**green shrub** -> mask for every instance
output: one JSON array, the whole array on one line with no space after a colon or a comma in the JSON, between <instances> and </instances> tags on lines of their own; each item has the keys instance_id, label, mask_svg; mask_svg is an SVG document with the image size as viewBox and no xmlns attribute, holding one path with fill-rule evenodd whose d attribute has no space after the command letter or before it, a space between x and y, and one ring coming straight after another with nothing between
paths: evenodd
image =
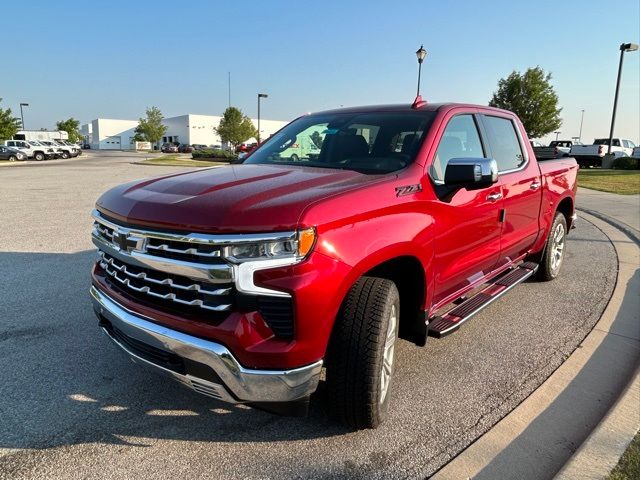
<instances>
[{"instance_id":1,"label":"green shrub","mask_svg":"<svg viewBox=\"0 0 640 480\"><path fill-rule=\"evenodd\" d=\"M621 157L614 160L613 165L613 169L628 170L635 170L640 169L640 159L631 157Z\"/></svg>"},{"instance_id":2,"label":"green shrub","mask_svg":"<svg viewBox=\"0 0 640 480\"><path fill-rule=\"evenodd\" d=\"M192 152L192 158L197 160L200 159L215 159L223 161L231 161L237 159L237 154L225 150L217 149L203 149L201 150L196 150Z\"/></svg>"}]
</instances>

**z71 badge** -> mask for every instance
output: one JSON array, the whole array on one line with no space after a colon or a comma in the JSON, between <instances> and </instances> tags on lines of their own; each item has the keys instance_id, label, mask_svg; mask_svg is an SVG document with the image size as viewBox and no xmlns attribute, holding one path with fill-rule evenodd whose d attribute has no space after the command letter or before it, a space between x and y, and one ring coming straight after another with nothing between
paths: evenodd
<instances>
[{"instance_id":1,"label":"z71 badge","mask_svg":"<svg viewBox=\"0 0 640 480\"><path fill-rule=\"evenodd\" d=\"M419 192L423 189L422 188L421 184L416 184L412 185L408 185L395 188L396 192L396 196L398 197L414 193Z\"/></svg>"}]
</instances>

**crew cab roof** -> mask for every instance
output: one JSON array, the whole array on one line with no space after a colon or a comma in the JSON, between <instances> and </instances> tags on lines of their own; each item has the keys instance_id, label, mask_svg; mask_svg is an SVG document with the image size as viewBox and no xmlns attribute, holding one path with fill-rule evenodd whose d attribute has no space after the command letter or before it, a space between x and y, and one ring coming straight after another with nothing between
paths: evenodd
<instances>
[{"instance_id":1,"label":"crew cab roof","mask_svg":"<svg viewBox=\"0 0 640 480\"><path fill-rule=\"evenodd\" d=\"M334 109L316 112L312 114L358 113L389 112L435 111L446 110L453 108L460 107L472 109L480 109L511 114L513 113L506 110L482 105L448 102L442 103L425 103L413 109L411 104L386 104L378 105L358 106Z\"/></svg>"}]
</instances>

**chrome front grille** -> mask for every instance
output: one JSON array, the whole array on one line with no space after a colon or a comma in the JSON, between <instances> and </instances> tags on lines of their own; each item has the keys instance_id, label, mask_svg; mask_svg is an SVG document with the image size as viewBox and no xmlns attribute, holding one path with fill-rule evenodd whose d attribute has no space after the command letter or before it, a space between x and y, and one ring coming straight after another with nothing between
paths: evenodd
<instances>
[{"instance_id":1,"label":"chrome front grille","mask_svg":"<svg viewBox=\"0 0 640 480\"><path fill-rule=\"evenodd\" d=\"M212 285L207 285L184 278L172 276L125 264L103 252L99 252L99 265L111 281L117 282L121 288L151 297L193 307L197 307L208 311L222 312L231 310L232 304L232 287L216 288Z\"/></svg>"}]
</instances>

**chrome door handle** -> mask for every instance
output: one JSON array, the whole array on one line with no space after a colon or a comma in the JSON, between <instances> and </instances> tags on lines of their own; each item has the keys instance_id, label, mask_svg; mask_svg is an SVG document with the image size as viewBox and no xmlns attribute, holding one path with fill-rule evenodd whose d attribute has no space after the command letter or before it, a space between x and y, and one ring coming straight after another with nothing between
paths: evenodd
<instances>
[{"instance_id":1,"label":"chrome door handle","mask_svg":"<svg viewBox=\"0 0 640 480\"><path fill-rule=\"evenodd\" d=\"M500 193L494 193L490 194L486 197L488 201L492 202L496 202L498 200L502 199L503 195Z\"/></svg>"},{"instance_id":2,"label":"chrome door handle","mask_svg":"<svg viewBox=\"0 0 640 480\"><path fill-rule=\"evenodd\" d=\"M537 181L535 181L530 185L530 189L532 190L536 190L541 187L541 183Z\"/></svg>"}]
</instances>

